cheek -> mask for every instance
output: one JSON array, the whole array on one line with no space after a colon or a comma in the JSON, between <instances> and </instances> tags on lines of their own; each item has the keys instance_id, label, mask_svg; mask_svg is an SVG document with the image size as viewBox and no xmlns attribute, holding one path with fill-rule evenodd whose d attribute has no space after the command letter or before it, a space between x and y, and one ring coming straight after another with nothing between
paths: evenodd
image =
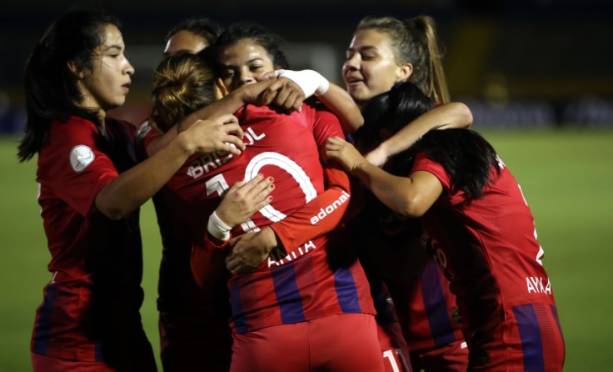
<instances>
[{"instance_id":1,"label":"cheek","mask_svg":"<svg viewBox=\"0 0 613 372\"><path fill-rule=\"evenodd\" d=\"M368 77L369 85L373 88L380 90L380 94L390 89L395 84L396 78L395 70L394 66L386 65L379 65L369 70Z\"/></svg>"}]
</instances>

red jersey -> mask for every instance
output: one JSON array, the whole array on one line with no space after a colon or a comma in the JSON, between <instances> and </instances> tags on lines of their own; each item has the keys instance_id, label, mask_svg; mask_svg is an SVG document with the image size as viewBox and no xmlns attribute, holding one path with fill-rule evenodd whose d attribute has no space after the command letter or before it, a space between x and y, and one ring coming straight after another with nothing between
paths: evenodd
<instances>
[{"instance_id":1,"label":"red jersey","mask_svg":"<svg viewBox=\"0 0 613 372\"><path fill-rule=\"evenodd\" d=\"M526 370L536 366L541 370L559 370L563 359L563 344L551 284L542 264L543 251L536 239L533 217L515 179L503 163L499 160L500 174L492 167L489 183L485 186L481 197L468 201L463 191L452 189L452 181L443 166L420 153L416 158L412 171L426 171L437 177L443 187L443 193L425 216L425 226L433 239L436 258L450 280L452 290L456 295L462 317L464 333L470 349L470 362L472 366L491 364L492 369L498 363L515 360L523 364Z\"/></svg>"},{"instance_id":2,"label":"red jersey","mask_svg":"<svg viewBox=\"0 0 613 372\"><path fill-rule=\"evenodd\" d=\"M374 313L366 279L359 263L332 271L328 265L326 247L327 237L321 234L333 228L340 219L348 203L349 193L341 188L325 189L324 172L331 178L348 180L346 173L332 167L322 168L319 151L329 136L342 134L338 119L330 113L305 105L301 111L284 116L264 107L247 106L236 114L245 132L246 150L239 156L208 156L195 158L188 162L167 185L177 200L175 204L191 232L192 244L192 270L198 283L208 288L216 284L224 270L225 247L216 245L206 232L207 219L220 202L220 195L237 181L253 179L257 174L275 177L275 187L272 204L263 208L250 220L232 230L233 235L270 225L289 254L278 262L268 258L255 272L243 275L233 275L228 282L233 323L239 333L275 325L293 323L339 313Z\"/></svg>"},{"instance_id":3,"label":"red jersey","mask_svg":"<svg viewBox=\"0 0 613 372\"><path fill-rule=\"evenodd\" d=\"M97 211L94 203L98 192L122 172L136 164L136 152L134 146L134 128L128 124L107 119L104 136L90 120L72 116L66 122L52 121L47 142L39 152L37 175L39 186L38 199L51 258L48 268L53 275L44 292L44 301L37 312L31 347L34 353L62 359L90 361L110 361L118 364L130 343L133 351L141 345L148 345L141 326L139 311L143 298L143 292L140 286L142 274L142 250L137 210L121 220L112 221Z\"/></svg>"},{"instance_id":4,"label":"red jersey","mask_svg":"<svg viewBox=\"0 0 613 372\"><path fill-rule=\"evenodd\" d=\"M350 238L352 246L357 247L361 261L371 282L383 281L388 289L407 344L412 352L427 350L444 346L450 343L463 340L455 297L449 290L449 283L436 264L431 253L427 248L427 240L419 221L399 215L385 206L371 194L367 195L360 214L349 223L351 234ZM377 294L373 294L377 311L381 313Z\"/></svg>"}]
</instances>

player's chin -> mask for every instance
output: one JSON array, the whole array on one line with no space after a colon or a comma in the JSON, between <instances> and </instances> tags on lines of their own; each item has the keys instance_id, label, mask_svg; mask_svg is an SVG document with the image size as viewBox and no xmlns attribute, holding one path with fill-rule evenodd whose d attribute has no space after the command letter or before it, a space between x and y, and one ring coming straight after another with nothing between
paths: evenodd
<instances>
[{"instance_id":1,"label":"player's chin","mask_svg":"<svg viewBox=\"0 0 613 372\"><path fill-rule=\"evenodd\" d=\"M125 94L121 94L113 97L109 100L110 102L108 103L109 107L109 109L114 109L124 105L124 104L126 100L126 96Z\"/></svg>"}]
</instances>

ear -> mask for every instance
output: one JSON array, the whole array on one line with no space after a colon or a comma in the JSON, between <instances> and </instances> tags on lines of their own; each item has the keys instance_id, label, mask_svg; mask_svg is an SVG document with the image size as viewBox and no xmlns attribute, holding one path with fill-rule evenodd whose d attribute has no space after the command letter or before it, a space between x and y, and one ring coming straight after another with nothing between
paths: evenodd
<instances>
[{"instance_id":1,"label":"ear","mask_svg":"<svg viewBox=\"0 0 613 372\"><path fill-rule=\"evenodd\" d=\"M83 79L85 75L82 68L80 68L74 61L71 61L67 62L67 65L72 74L78 79Z\"/></svg>"},{"instance_id":2,"label":"ear","mask_svg":"<svg viewBox=\"0 0 613 372\"><path fill-rule=\"evenodd\" d=\"M397 72L397 81L401 81L403 82L408 80L412 74L413 72L413 65L410 63L406 63L398 67Z\"/></svg>"}]
</instances>

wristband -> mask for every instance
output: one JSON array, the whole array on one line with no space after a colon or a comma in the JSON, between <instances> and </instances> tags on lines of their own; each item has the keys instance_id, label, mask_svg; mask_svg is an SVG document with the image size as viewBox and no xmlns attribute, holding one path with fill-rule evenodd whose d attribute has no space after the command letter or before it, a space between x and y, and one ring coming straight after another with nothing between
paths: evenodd
<instances>
[{"instance_id":1,"label":"wristband","mask_svg":"<svg viewBox=\"0 0 613 372\"><path fill-rule=\"evenodd\" d=\"M330 84L328 80L319 73L313 70L291 71L293 70L277 70L274 74L278 77L284 77L290 79L300 87L306 98L307 98L313 95L324 95L328 90Z\"/></svg>"},{"instance_id":2,"label":"wristband","mask_svg":"<svg viewBox=\"0 0 613 372\"><path fill-rule=\"evenodd\" d=\"M215 210L209 217L207 226L207 230L211 236L221 241L226 241L230 239L230 232L233 227L228 226L217 214Z\"/></svg>"}]
</instances>

